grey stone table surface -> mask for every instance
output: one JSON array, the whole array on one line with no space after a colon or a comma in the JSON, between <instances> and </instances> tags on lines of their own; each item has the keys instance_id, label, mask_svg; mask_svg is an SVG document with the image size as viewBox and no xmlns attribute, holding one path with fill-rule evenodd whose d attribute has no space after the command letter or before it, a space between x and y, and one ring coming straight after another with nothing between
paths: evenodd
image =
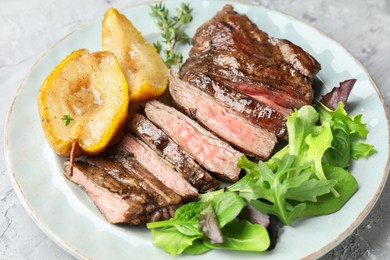
<instances>
[{"instance_id":1,"label":"grey stone table surface","mask_svg":"<svg viewBox=\"0 0 390 260\"><path fill-rule=\"evenodd\" d=\"M8 109L18 86L31 67L46 49L82 24L102 15L109 6L120 8L143 1L113 0L0 0L0 108L1 136L4 136L4 127ZM390 0L303 0L299 1L289 0L258 0L259 3L272 9L289 14L326 33L343 45L365 66L381 91L387 107L390 107ZM0 259L72 259L74 258L48 238L30 218L18 198L10 182L5 163L3 148L0 153ZM322 258L325 259L390 259L390 184L388 181L383 192L372 211L357 229L342 243ZM5 140L1 137L1 147Z\"/></svg>"}]
</instances>

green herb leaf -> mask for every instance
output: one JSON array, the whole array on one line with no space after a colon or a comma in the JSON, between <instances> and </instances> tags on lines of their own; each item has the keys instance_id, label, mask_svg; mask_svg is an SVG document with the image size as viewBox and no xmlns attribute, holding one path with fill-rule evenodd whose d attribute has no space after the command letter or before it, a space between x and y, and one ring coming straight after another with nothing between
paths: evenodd
<instances>
[{"instance_id":1,"label":"green herb leaf","mask_svg":"<svg viewBox=\"0 0 390 260\"><path fill-rule=\"evenodd\" d=\"M60 119L64 121L65 121L65 126L67 126L71 123L69 122L74 120L74 118L73 118L68 114L66 114Z\"/></svg>"},{"instance_id":2,"label":"green herb leaf","mask_svg":"<svg viewBox=\"0 0 390 260\"><path fill-rule=\"evenodd\" d=\"M161 31L162 43L159 41L153 44L159 54L162 52L166 65L169 67L177 66L179 70L181 64L183 61L183 57L181 52L175 50L178 44L186 44L190 43L190 37L184 32L183 28L193 19L191 14L192 10L189 6L189 4L182 3L180 8L176 8L177 15L172 17L169 15L169 11L161 2L151 7L151 11L150 15L157 19L156 23L158 27Z\"/></svg>"}]
</instances>

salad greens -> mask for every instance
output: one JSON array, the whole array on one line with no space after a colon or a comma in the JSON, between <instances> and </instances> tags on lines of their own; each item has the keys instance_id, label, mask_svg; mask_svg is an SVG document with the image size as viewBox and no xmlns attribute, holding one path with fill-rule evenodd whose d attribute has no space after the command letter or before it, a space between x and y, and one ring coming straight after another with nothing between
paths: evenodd
<instances>
[{"instance_id":1,"label":"salad greens","mask_svg":"<svg viewBox=\"0 0 390 260\"><path fill-rule=\"evenodd\" d=\"M147 227L151 229L155 238L154 243L173 255L182 253L193 254L201 254L213 248L256 251L265 251L270 244L270 240L267 229L262 224L252 223L247 219L239 218L240 213L250 206L262 213L276 216L284 225L293 225L294 221L299 218L333 213L340 209L358 189L358 184L356 180L348 171L350 160L372 155L375 151L374 147L359 140L366 138L368 132L361 115L348 116L341 101L335 110L331 110L321 103L317 102L315 106L304 106L294 112L288 117L287 124L289 143L265 162L260 161L256 163L243 156L238 160L238 167L246 171L246 175L237 182L224 189L200 195L199 201L190 203L179 208L172 219L148 224Z\"/></svg>"},{"instance_id":2,"label":"salad greens","mask_svg":"<svg viewBox=\"0 0 390 260\"><path fill-rule=\"evenodd\" d=\"M215 195L211 200L194 202L181 206L176 212L172 219L164 221L148 223L147 227L152 230L153 235L155 239L154 243L159 246L172 255L176 255L184 252L188 254L198 254L203 253L213 248L218 248L253 251L264 251L269 247L270 243L268 232L264 226L257 224L253 224L246 220L238 220L236 219L242 210L247 205L244 199L234 192L228 191Z\"/></svg>"}]
</instances>

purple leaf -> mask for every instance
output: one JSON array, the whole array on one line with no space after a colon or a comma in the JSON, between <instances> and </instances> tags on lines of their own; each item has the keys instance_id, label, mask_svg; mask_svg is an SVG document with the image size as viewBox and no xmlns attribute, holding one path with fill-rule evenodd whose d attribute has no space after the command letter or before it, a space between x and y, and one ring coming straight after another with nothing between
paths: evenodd
<instances>
[{"instance_id":1,"label":"purple leaf","mask_svg":"<svg viewBox=\"0 0 390 260\"><path fill-rule=\"evenodd\" d=\"M332 110L334 110L337 108L338 104L340 101L344 103L344 105L346 104L351 91L356 81L356 79L351 79L344 81L339 84L339 87L334 87L330 92L323 96L320 102L327 107Z\"/></svg>"},{"instance_id":2,"label":"purple leaf","mask_svg":"<svg viewBox=\"0 0 390 260\"><path fill-rule=\"evenodd\" d=\"M222 232L219 226L218 221L213 208L212 204L209 202L202 211L200 215L200 229L202 232L208 239L212 244L220 244L224 243Z\"/></svg>"},{"instance_id":3,"label":"purple leaf","mask_svg":"<svg viewBox=\"0 0 390 260\"><path fill-rule=\"evenodd\" d=\"M269 215L265 214L264 214L256 209L248 202L247 201L247 206L243 209L239 216L240 219L245 219L249 221L253 224L259 224L265 227L266 228L268 227L270 223L270 219Z\"/></svg>"}]
</instances>

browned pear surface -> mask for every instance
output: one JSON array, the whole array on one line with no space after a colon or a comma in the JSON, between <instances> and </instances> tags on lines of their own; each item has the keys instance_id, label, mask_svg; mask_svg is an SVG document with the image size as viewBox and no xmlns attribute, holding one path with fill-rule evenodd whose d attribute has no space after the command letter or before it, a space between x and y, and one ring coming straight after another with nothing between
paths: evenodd
<instances>
[{"instance_id":1,"label":"browned pear surface","mask_svg":"<svg viewBox=\"0 0 390 260\"><path fill-rule=\"evenodd\" d=\"M85 154L92 155L103 151L124 123L127 116L129 99L127 82L121 70L116 57L111 53L107 51L91 53L84 48L73 52L60 63L47 77L38 94L38 107L42 126L48 142L58 155L69 156L71 151L72 143L76 143L78 147L76 155Z\"/></svg>"}]
</instances>

